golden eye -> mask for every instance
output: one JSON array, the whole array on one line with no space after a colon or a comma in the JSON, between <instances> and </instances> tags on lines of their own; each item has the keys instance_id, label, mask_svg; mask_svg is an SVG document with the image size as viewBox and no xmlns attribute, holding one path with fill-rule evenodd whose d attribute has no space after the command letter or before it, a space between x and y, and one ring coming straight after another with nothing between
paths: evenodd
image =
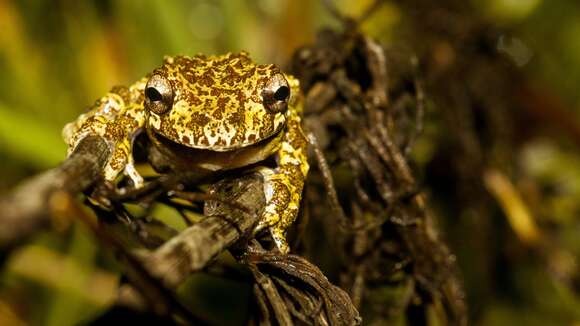
<instances>
[{"instance_id":1,"label":"golden eye","mask_svg":"<svg viewBox=\"0 0 580 326\"><path fill-rule=\"evenodd\" d=\"M158 74L154 74L149 80L146 85L145 90L145 108L157 114L162 114L168 111L172 108L174 96L173 90L168 80L164 77Z\"/></svg>"},{"instance_id":2,"label":"golden eye","mask_svg":"<svg viewBox=\"0 0 580 326\"><path fill-rule=\"evenodd\" d=\"M262 92L262 97L264 106L271 112L277 113L286 111L288 104L288 100L290 96L290 90L289 85L287 81L282 74L276 74L269 79L266 83Z\"/></svg>"}]
</instances>

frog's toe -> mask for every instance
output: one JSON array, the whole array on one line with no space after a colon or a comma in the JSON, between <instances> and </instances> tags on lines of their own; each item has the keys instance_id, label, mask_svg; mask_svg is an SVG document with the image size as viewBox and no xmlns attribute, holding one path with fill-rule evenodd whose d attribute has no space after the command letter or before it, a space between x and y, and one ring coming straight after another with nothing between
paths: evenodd
<instances>
[{"instance_id":1,"label":"frog's toe","mask_svg":"<svg viewBox=\"0 0 580 326\"><path fill-rule=\"evenodd\" d=\"M257 233L267 228L275 226L280 220L280 215L274 212L264 212L254 229L254 233Z\"/></svg>"},{"instance_id":2,"label":"frog's toe","mask_svg":"<svg viewBox=\"0 0 580 326\"><path fill-rule=\"evenodd\" d=\"M283 254L287 254L289 251L289 247L286 238L286 230L283 228L278 227L280 226L274 226L270 228L270 232L275 244L279 251Z\"/></svg>"},{"instance_id":3,"label":"frog's toe","mask_svg":"<svg viewBox=\"0 0 580 326\"><path fill-rule=\"evenodd\" d=\"M256 233L267 228L270 232L272 238L279 251L284 254L288 253L289 247L286 238L286 234L288 229L292 224L296 216L297 210L292 204L286 206L279 212L265 212L262 216L258 224L255 229Z\"/></svg>"},{"instance_id":4,"label":"frog's toe","mask_svg":"<svg viewBox=\"0 0 580 326\"><path fill-rule=\"evenodd\" d=\"M254 234L266 229L269 229L272 238L276 246L280 252L284 254L288 253L289 249L285 236L286 232L286 225L284 217L280 213L276 212L276 208L280 209L280 207L271 206L267 206L265 211L262 215L259 221L254 230Z\"/></svg>"},{"instance_id":5,"label":"frog's toe","mask_svg":"<svg viewBox=\"0 0 580 326\"><path fill-rule=\"evenodd\" d=\"M125 175L129 177L131 180L135 188L139 188L143 187L144 183L144 179L143 178L137 171L133 163L131 162L125 166L124 171Z\"/></svg>"}]
</instances>

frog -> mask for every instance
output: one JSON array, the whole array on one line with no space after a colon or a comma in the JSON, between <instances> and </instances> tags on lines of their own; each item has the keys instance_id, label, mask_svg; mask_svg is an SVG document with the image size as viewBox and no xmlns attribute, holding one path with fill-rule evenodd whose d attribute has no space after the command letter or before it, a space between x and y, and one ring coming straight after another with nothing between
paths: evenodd
<instances>
[{"instance_id":1,"label":"frog","mask_svg":"<svg viewBox=\"0 0 580 326\"><path fill-rule=\"evenodd\" d=\"M112 150L101 173L106 183L117 184L124 178L130 181L128 187L141 188L146 183L135 167L133 152L135 138L144 132L155 148L176 162L179 169L190 169L212 174L248 167L262 177L265 203L253 234L268 230L277 249L284 254L290 252L285 234L298 215L302 192L309 168L307 157L308 142L302 127L303 100L298 79L283 72L275 64L257 64L245 51L220 55L166 56L161 66L131 85L114 87L84 113L63 128L63 137L68 146L70 155L83 138L90 136L101 136ZM268 160L275 164L260 164Z\"/></svg>"}]
</instances>

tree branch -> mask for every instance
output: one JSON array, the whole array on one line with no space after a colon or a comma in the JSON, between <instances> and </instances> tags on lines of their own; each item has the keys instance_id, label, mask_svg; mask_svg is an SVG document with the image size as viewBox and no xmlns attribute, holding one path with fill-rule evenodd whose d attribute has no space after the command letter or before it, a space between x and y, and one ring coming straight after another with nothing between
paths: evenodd
<instances>
[{"instance_id":1,"label":"tree branch","mask_svg":"<svg viewBox=\"0 0 580 326\"><path fill-rule=\"evenodd\" d=\"M57 208L55 202L51 200L53 194L58 191L65 191L71 193L79 193L91 186L99 177L101 171L109 156L110 150L105 141L99 137L86 137L79 144L74 152L59 166L36 176L22 183L10 194L0 199L0 206L4 212L0 216L0 248L5 250L12 247L25 240L31 235L41 229L50 225L52 212Z\"/></svg>"},{"instance_id":2,"label":"tree branch","mask_svg":"<svg viewBox=\"0 0 580 326\"><path fill-rule=\"evenodd\" d=\"M209 193L222 198L227 198L232 204L222 202L210 201L206 202L204 210L205 219L189 227L148 255L143 256L144 267L153 275L163 281L164 285L170 288L175 288L189 275L202 269L215 257L241 239L250 238L254 226L258 220L260 210L265 204L263 189L263 179L256 174L250 174L234 180L228 179L211 186ZM234 204L243 205L247 209L242 209Z\"/></svg>"}]
</instances>

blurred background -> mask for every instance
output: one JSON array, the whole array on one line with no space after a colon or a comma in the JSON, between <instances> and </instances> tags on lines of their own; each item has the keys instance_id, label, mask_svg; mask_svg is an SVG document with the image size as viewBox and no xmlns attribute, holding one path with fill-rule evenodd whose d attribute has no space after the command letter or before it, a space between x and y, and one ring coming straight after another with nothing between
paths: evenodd
<instances>
[{"instance_id":1,"label":"blurred background","mask_svg":"<svg viewBox=\"0 0 580 326\"><path fill-rule=\"evenodd\" d=\"M486 217L492 231L505 235L502 240L477 249L466 244L472 236L448 209L453 205L436 173L429 172L442 148L441 131L435 103L429 104L425 132L414 150L418 171L426 171L423 181L441 222L442 236L448 239L462 269L472 322L483 325L510 325L516 323L543 325L580 325L580 306L577 258L580 253L580 47L580 2L573 0L470 0L476 15L504 33L498 34L493 51L508 58L510 69L515 69L557 107L555 121L561 121L564 132L529 133L519 136L520 129L513 131L518 139L509 171L491 171L481 179L496 206ZM164 55L205 53L212 54L247 50L257 62L272 62L284 66L298 47L313 42L318 29L324 26L339 28L339 24L318 1L302 0L108 1L0 0L0 193L6 192L24 178L57 165L65 157L66 147L61 138L61 130L65 123L73 120L114 85L132 83L160 64ZM90 320L106 309L113 300L119 279L119 269L80 225L64 231L41 234L7 258L0 281L0 324L71 325ZM361 27L364 32L388 47L412 47L405 43L406 7L387 1ZM247 308L221 301L222 309L231 312L214 320L221 324L239 324ZM341 11L356 17L373 1L336 0ZM533 243L539 232L554 245L547 251L539 252ZM194 300L211 308L211 292ZM465 209L463 221L482 216ZM488 257L483 268L477 256Z\"/></svg>"}]
</instances>

